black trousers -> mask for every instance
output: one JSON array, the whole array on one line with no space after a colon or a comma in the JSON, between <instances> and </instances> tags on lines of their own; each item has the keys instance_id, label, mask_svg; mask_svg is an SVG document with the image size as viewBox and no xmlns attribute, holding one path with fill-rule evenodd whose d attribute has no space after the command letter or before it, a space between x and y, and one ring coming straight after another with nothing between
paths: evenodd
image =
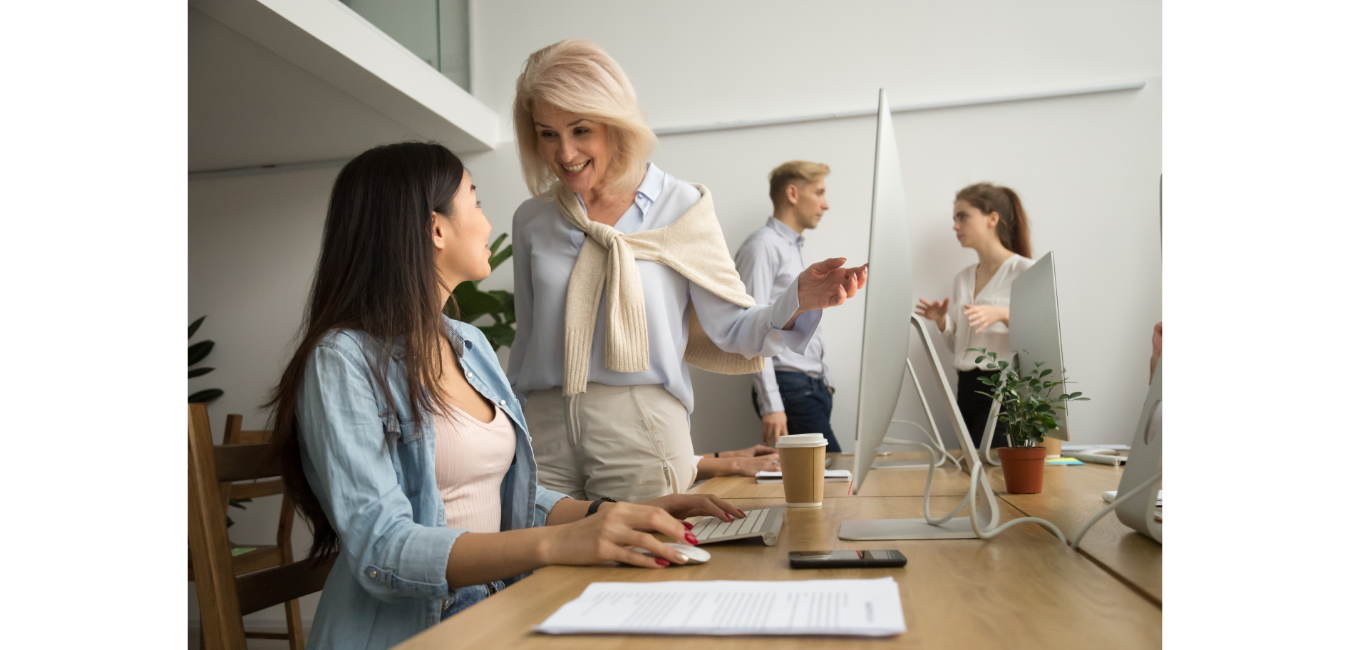
<instances>
[{"instance_id":1,"label":"black trousers","mask_svg":"<svg viewBox=\"0 0 1350 650\"><path fill-rule=\"evenodd\" d=\"M827 442L826 452L840 452L841 448L831 427L830 420L832 409L832 396L824 379L813 378L803 373L774 371L786 417L788 434L793 435L805 433L823 433ZM752 400L757 417L762 417L755 389L752 386Z\"/></svg>"},{"instance_id":2,"label":"black trousers","mask_svg":"<svg viewBox=\"0 0 1350 650\"><path fill-rule=\"evenodd\" d=\"M994 393L992 388L979 381L980 377L991 377L996 375L996 371L974 370L958 371L957 404L967 428L976 447L980 447L989 412L992 406L993 400L976 392ZM1007 447L1006 423L999 421L996 426L994 439L991 444L991 448Z\"/></svg>"}]
</instances>

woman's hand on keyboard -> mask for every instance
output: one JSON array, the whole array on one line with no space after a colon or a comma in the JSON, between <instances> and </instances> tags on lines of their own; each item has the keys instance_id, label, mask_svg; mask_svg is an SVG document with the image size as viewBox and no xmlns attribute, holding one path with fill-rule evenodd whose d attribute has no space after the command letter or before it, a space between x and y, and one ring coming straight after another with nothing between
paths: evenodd
<instances>
[{"instance_id":1,"label":"woman's hand on keyboard","mask_svg":"<svg viewBox=\"0 0 1350 650\"><path fill-rule=\"evenodd\" d=\"M684 524L659 506L619 502L604 504L596 514L571 523L546 528L552 534L541 550L545 564L588 565L613 560L636 566L655 568L667 566L671 563L684 564L688 559L649 533L662 533L682 543L696 543ZM628 547L638 547L651 552L652 556L640 554Z\"/></svg>"},{"instance_id":2,"label":"woman's hand on keyboard","mask_svg":"<svg viewBox=\"0 0 1350 650\"><path fill-rule=\"evenodd\" d=\"M672 494L644 502L641 504L657 507L667 512L673 517L679 519L684 519L695 516L712 516L726 522L745 517L744 512L714 495L690 494ZM683 536L677 535L672 535L676 540L680 540Z\"/></svg>"}]
</instances>

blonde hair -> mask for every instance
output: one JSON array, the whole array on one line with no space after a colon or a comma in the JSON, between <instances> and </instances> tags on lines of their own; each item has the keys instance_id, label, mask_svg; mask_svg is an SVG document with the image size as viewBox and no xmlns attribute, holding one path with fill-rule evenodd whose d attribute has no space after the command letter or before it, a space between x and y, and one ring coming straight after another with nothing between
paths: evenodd
<instances>
[{"instance_id":1,"label":"blonde hair","mask_svg":"<svg viewBox=\"0 0 1350 650\"><path fill-rule=\"evenodd\" d=\"M513 119L522 170L527 188L536 198L546 195L557 178L545 159L540 155L533 117L534 108L541 102L565 111L579 114L607 126L609 147L612 155L610 178L602 181L618 194L636 189L645 175L647 162L656 145L656 137L641 112L632 85L620 66L600 47L586 40L569 38L541 49L529 56L516 83L516 95L513 106Z\"/></svg>"},{"instance_id":2,"label":"blonde hair","mask_svg":"<svg viewBox=\"0 0 1350 650\"><path fill-rule=\"evenodd\" d=\"M786 198L786 187L791 183L799 181L808 184L813 183L829 174L831 170L827 164L798 160L794 160L782 164L775 168L769 176L770 186L769 195L776 210Z\"/></svg>"}]
</instances>

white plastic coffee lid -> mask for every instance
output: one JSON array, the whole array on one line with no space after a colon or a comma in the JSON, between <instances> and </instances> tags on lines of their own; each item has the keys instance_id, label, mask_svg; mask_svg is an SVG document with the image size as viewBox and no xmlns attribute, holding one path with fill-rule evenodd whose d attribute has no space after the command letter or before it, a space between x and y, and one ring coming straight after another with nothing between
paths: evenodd
<instances>
[{"instance_id":1,"label":"white plastic coffee lid","mask_svg":"<svg viewBox=\"0 0 1350 650\"><path fill-rule=\"evenodd\" d=\"M826 446L827 442L823 434L819 433L808 433L804 434L786 435L779 438L777 442L777 448L790 448L813 447Z\"/></svg>"}]
</instances>

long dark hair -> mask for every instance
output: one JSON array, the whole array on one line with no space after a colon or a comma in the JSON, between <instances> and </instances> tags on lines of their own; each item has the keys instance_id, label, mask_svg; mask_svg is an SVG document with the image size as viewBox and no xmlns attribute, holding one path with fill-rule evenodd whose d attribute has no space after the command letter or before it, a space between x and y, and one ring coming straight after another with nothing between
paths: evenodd
<instances>
[{"instance_id":1,"label":"long dark hair","mask_svg":"<svg viewBox=\"0 0 1350 650\"><path fill-rule=\"evenodd\" d=\"M996 230L1002 246L1023 257L1031 258L1030 227L1019 197L1011 188L1000 186L985 182L968 186L957 193L956 200L963 200L985 214L998 213L1000 217Z\"/></svg>"},{"instance_id":2,"label":"long dark hair","mask_svg":"<svg viewBox=\"0 0 1350 650\"><path fill-rule=\"evenodd\" d=\"M441 286L431 236L434 211L450 217L453 199L461 185L465 169L461 160L442 145L410 142L375 147L345 164L333 186L322 237L322 245L299 337L300 343L265 406L271 409L272 451L281 461L286 490L315 533L310 558L338 549L339 537L302 472L297 402L311 352L329 332L344 329L364 331L372 342L364 352L372 373L372 387L383 400L382 409L393 409L393 400L386 375L395 344L401 345L414 421L420 421L423 410L449 404L440 387L442 344L448 344L439 301Z\"/></svg>"}]
</instances>

